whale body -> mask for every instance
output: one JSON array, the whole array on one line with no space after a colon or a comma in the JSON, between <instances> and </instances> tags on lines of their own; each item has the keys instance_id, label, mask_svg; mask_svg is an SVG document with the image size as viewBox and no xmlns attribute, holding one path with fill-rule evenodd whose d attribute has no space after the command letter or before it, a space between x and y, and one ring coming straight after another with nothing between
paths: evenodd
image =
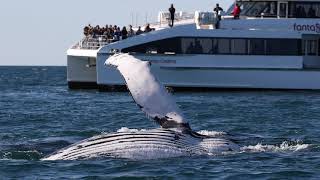
<instances>
[{"instance_id":1,"label":"whale body","mask_svg":"<svg viewBox=\"0 0 320 180\"><path fill-rule=\"evenodd\" d=\"M73 160L99 158L108 157L112 158L143 159L149 159L166 158L186 156L207 155L218 155L227 152L237 151L240 148L235 144L222 137L214 137L196 138L190 135L168 129L157 129L134 132L124 132L105 134L93 137L72 145L53 154L43 159L44 160Z\"/></svg>"},{"instance_id":2,"label":"whale body","mask_svg":"<svg viewBox=\"0 0 320 180\"><path fill-rule=\"evenodd\" d=\"M173 98L152 74L150 68L151 64L146 61L142 61L128 54L117 54L108 58L106 65L116 67L123 77L132 97L139 108L145 113L148 118L153 120L162 127L157 129L133 132L120 132L104 134L87 139L56 152L42 159L45 160L72 160L96 158L107 157L118 158L141 159L149 159L201 155L216 155L239 150L239 146L224 136L211 136L203 135L193 131L182 112L176 104Z\"/></svg>"}]
</instances>

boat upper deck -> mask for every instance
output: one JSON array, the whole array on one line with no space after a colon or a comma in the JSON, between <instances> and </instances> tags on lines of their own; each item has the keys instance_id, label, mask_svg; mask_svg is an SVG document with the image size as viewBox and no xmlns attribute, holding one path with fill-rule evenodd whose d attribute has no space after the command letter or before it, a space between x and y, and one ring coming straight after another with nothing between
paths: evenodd
<instances>
[{"instance_id":1,"label":"boat upper deck","mask_svg":"<svg viewBox=\"0 0 320 180\"><path fill-rule=\"evenodd\" d=\"M305 32L313 34L317 34L320 33L320 25L318 21L320 17L320 0L306 0L302 1L288 0L275 1L271 0L237 0L236 2L241 8L240 19L234 19L232 15L231 16L234 6L233 4L226 12L221 12L222 17L221 19L219 29L222 30L239 30L256 31L260 30L267 31L267 30L276 32L279 31L288 31ZM70 49L83 49L96 50L106 45L142 34L154 31L170 28L168 24L170 14L166 12L160 12L158 18L158 22L145 25L140 32L139 27L127 29L127 34L122 32L123 30L116 26L110 26L102 28L98 27L98 33L94 31L97 27L93 28L92 34L84 31L85 37L72 47ZM214 26L217 22L217 16L212 12L198 12L191 14L190 13L178 12L176 15L175 26L194 24L193 28L214 30L217 28ZM212 17L209 13L214 14Z\"/></svg>"}]
</instances>

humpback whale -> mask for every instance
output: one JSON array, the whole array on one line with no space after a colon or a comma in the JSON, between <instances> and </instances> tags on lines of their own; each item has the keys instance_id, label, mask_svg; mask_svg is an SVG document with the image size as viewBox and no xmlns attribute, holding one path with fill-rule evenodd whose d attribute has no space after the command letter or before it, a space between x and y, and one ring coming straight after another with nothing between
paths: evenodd
<instances>
[{"instance_id":1,"label":"humpback whale","mask_svg":"<svg viewBox=\"0 0 320 180\"><path fill-rule=\"evenodd\" d=\"M42 159L43 160L72 160L96 158L106 157L136 159L147 159L164 158L199 155L215 155L239 150L239 146L223 135L211 136L200 134L192 130L188 122L180 109L162 84L152 75L151 68L151 63L147 61L142 61L128 54L117 54L108 58L105 64L117 68L126 82L127 87L134 101L137 105L146 115L150 119L160 125L160 128L156 129L136 131L119 132L99 135L79 142L56 152Z\"/></svg>"}]
</instances>

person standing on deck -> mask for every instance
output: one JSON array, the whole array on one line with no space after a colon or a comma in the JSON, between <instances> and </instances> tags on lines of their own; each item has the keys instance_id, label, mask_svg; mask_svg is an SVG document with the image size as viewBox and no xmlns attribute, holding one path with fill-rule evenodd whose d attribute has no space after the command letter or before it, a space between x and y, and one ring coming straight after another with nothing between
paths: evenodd
<instances>
[{"instance_id":1,"label":"person standing on deck","mask_svg":"<svg viewBox=\"0 0 320 180\"><path fill-rule=\"evenodd\" d=\"M216 29L219 29L220 28L221 14L221 13L223 10L219 5L217 2L215 9L214 7L214 11L216 15L217 18L218 16L218 19L216 23Z\"/></svg>"},{"instance_id":2,"label":"person standing on deck","mask_svg":"<svg viewBox=\"0 0 320 180\"><path fill-rule=\"evenodd\" d=\"M171 27L173 27L174 23L175 15L175 9L172 3L171 6L169 9L170 14L171 24L168 25Z\"/></svg>"},{"instance_id":3,"label":"person standing on deck","mask_svg":"<svg viewBox=\"0 0 320 180\"><path fill-rule=\"evenodd\" d=\"M215 9L214 7L214 12L215 12L220 22L221 18L221 13L223 10L219 5L217 2Z\"/></svg>"},{"instance_id":4,"label":"person standing on deck","mask_svg":"<svg viewBox=\"0 0 320 180\"><path fill-rule=\"evenodd\" d=\"M121 32L123 41L125 38L126 40L128 36L128 32L125 26L124 26Z\"/></svg>"},{"instance_id":5,"label":"person standing on deck","mask_svg":"<svg viewBox=\"0 0 320 180\"><path fill-rule=\"evenodd\" d=\"M241 9L239 5L240 4L236 4L234 8L232 13L234 17L234 19L239 19L240 17Z\"/></svg>"}]
</instances>

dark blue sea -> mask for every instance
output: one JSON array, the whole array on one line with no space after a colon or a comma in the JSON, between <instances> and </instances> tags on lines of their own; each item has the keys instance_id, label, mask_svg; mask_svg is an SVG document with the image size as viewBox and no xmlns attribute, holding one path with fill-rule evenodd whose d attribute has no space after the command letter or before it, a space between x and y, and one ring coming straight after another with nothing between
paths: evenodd
<instances>
[{"instance_id":1,"label":"dark blue sea","mask_svg":"<svg viewBox=\"0 0 320 180\"><path fill-rule=\"evenodd\" d=\"M69 90L66 81L66 67L0 67L0 179L141 179L291 179L320 179L320 91L223 91L196 93L174 93L178 104L185 113L193 129L198 131L203 130L208 132L215 131L228 133L243 147L241 152L237 153L213 156L185 157L166 159L143 160L111 159L113 158L76 161L40 161L41 158L59 149L84 139L103 133L114 132L124 127L131 129L146 129L159 128L156 124L149 120L145 116L134 103L128 93L114 93L100 92L96 90Z\"/></svg>"}]
</instances>

